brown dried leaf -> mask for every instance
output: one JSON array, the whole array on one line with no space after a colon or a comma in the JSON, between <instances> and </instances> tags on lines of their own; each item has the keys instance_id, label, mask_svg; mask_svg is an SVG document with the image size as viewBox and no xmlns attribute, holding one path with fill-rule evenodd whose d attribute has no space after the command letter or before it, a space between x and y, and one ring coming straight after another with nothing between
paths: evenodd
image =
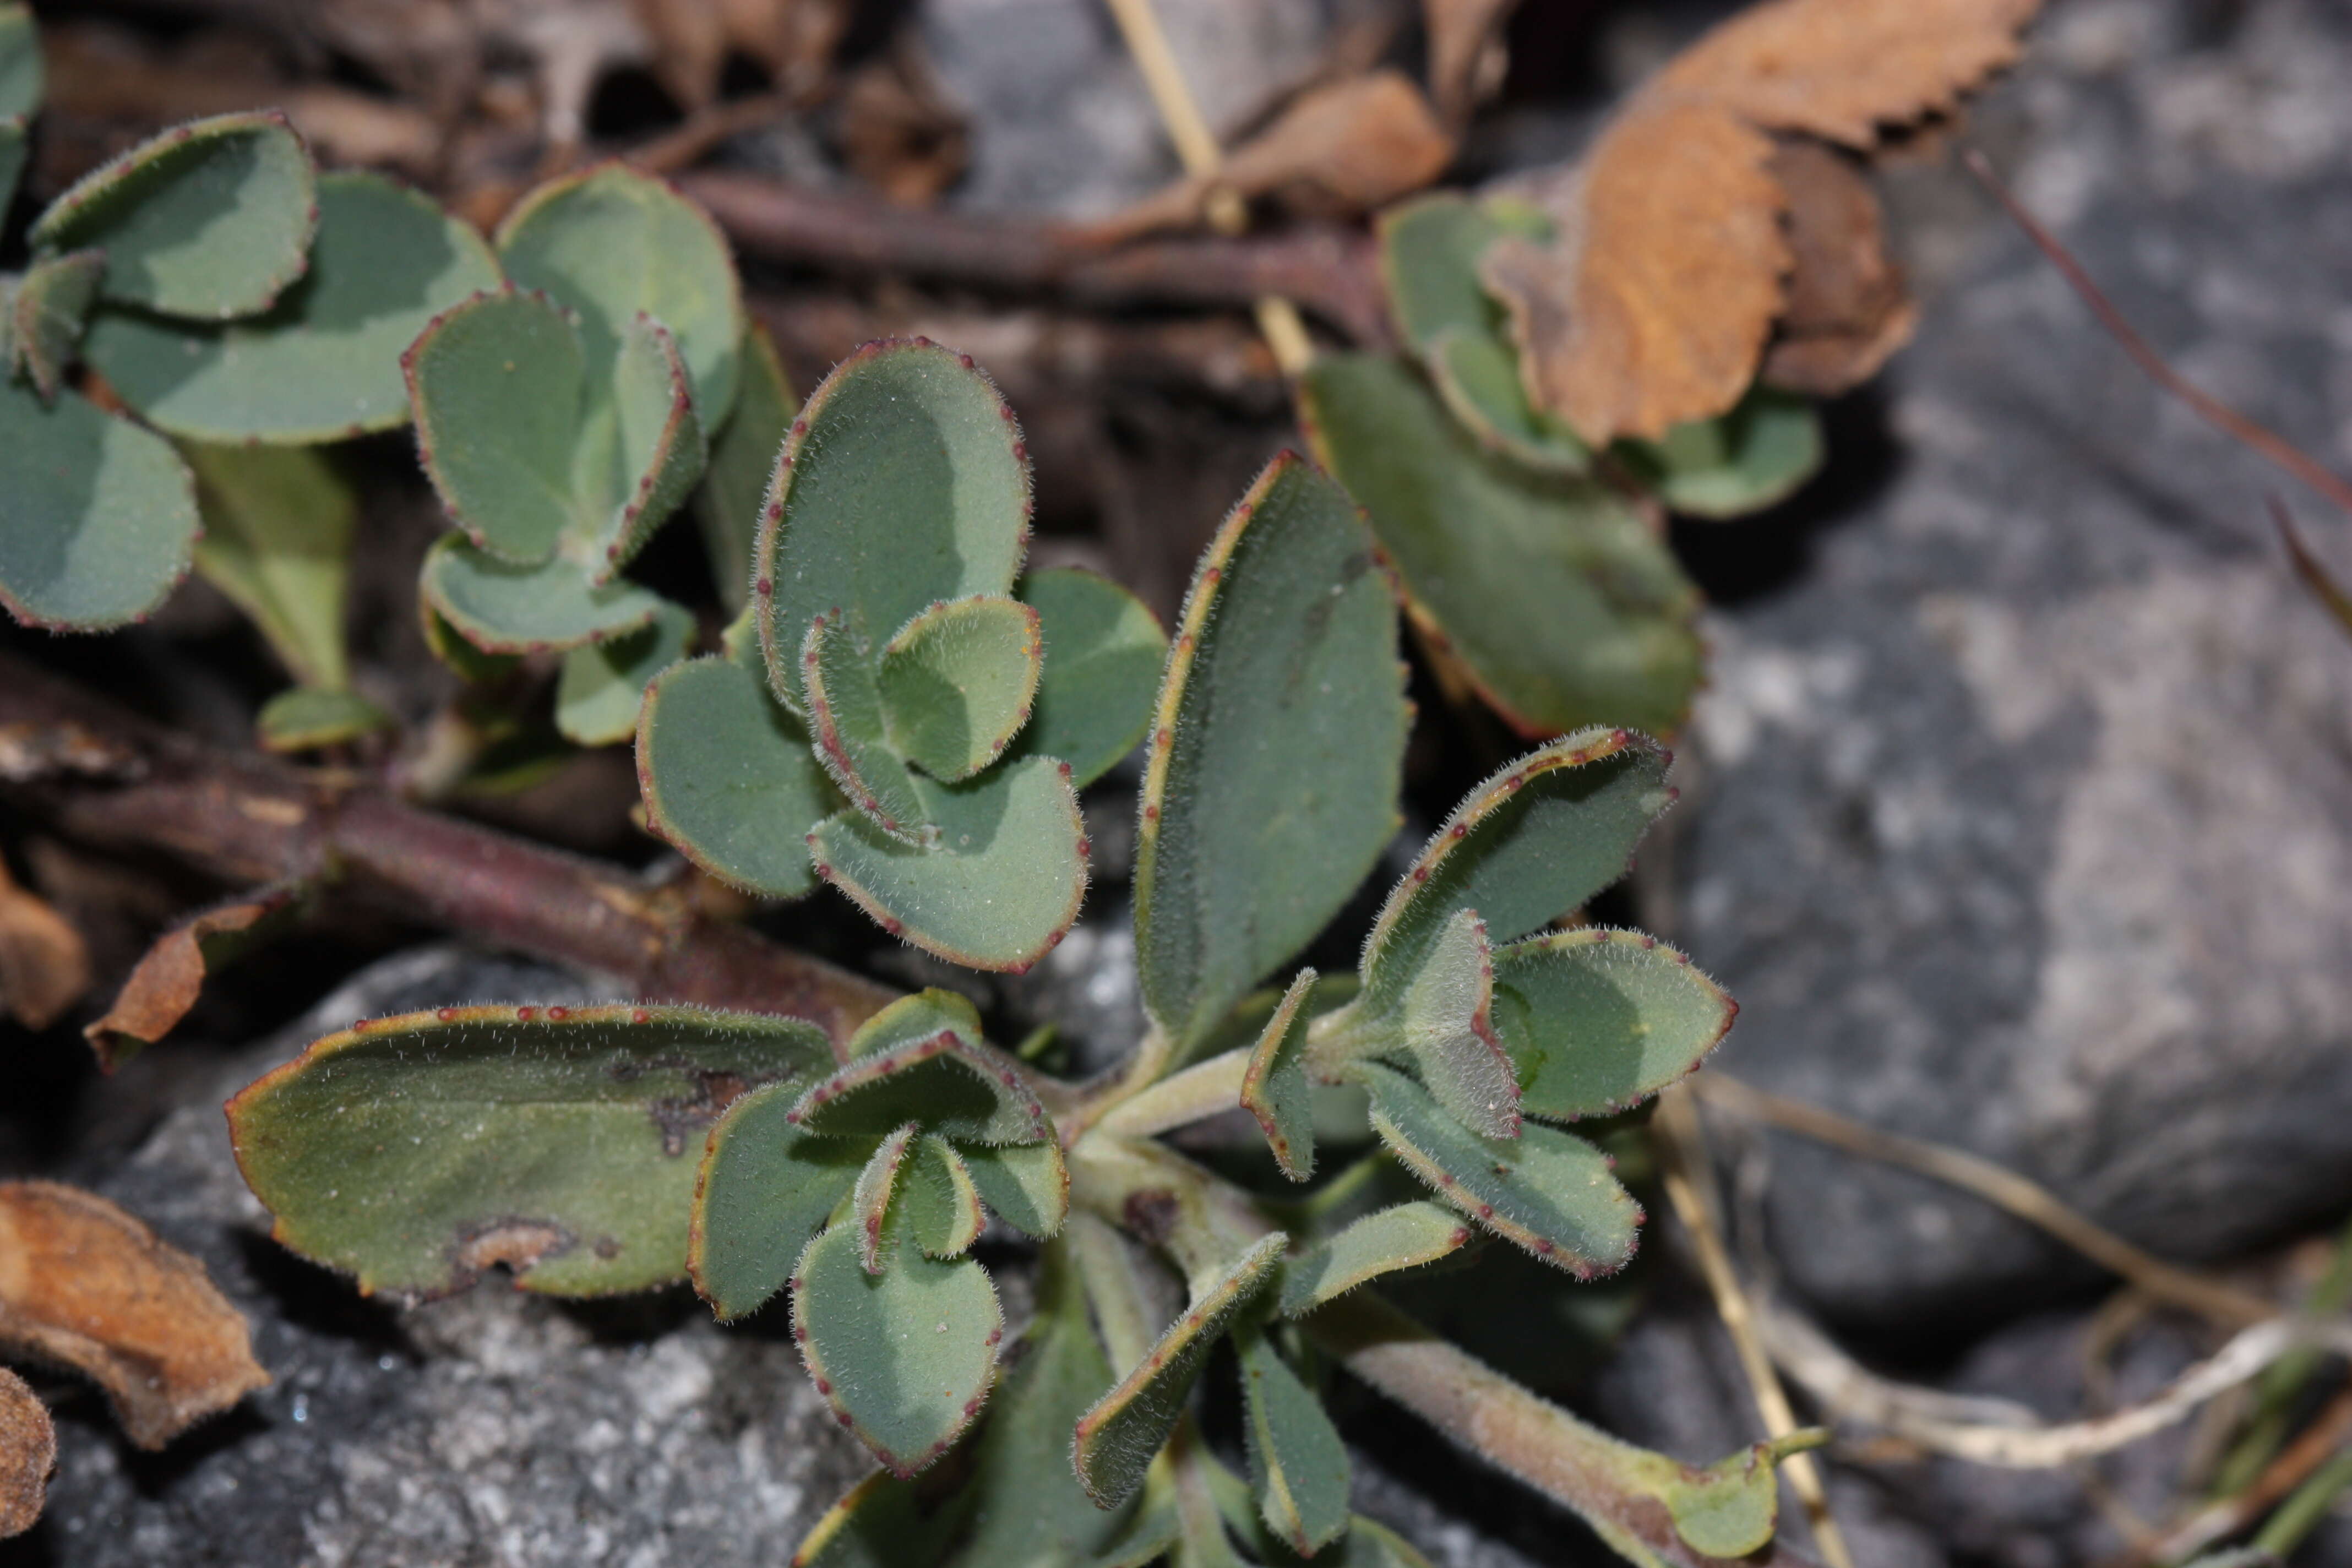
<instances>
[{"instance_id":1,"label":"brown dried leaf","mask_svg":"<svg viewBox=\"0 0 2352 1568\"><path fill-rule=\"evenodd\" d=\"M1888 255L1883 216L1876 195L1850 156L1811 141L1792 140L1779 145L1769 168L1788 198L1787 237L1794 260L1777 333L1766 354L1760 378L1771 386L1815 396L1833 396L1869 378L1910 336L1917 318L1900 268Z\"/></svg>"},{"instance_id":2,"label":"brown dried leaf","mask_svg":"<svg viewBox=\"0 0 2352 1568\"><path fill-rule=\"evenodd\" d=\"M2041 0L1767 0L1713 29L1667 66L1649 93L1700 97L1723 104L1766 130L1803 132L1863 151L1874 146L1881 129L1953 110L1963 94L2019 57L2019 33L2039 8Z\"/></svg>"},{"instance_id":3,"label":"brown dried leaf","mask_svg":"<svg viewBox=\"0 0 2352 1568\"><path fill-rule=\"evenodd\" d=\"M1623 435L1659 439L1671 425L1724 413L1751 384L1773 323L1792 311L1790 350L1778 371L1806 388L1850 385L1897 347L1910 328L1899 277L1885 257L1875 202L1849 168L1778 160L1765 132L1808 134L1868 151L1883 128L1951 111L1963 93L2018 54L2018 35L2040 0L1768 0L1704 36L1622 108L1579 166L1552 182L1546 200L1559 237L1549 247L1511 240L1490 253L1483 276L1510 310L1529 393L1596 447ZM1788 171L1807 188L1783 189Z\"/></svg>"},{"instance_id":4,"label":"brown dried leaf","mask_svg":"<svg viewBox=\"0 0 2352 1568\"><path fill-rule=\"evenodd\" d=\"M229 963L296 910L297 889L278 884L192 914L162 934L135 965L108 1012L83 1030L105 1070L110 1073L140 1051L167 1036L194 1005L210 972Z\"/></svg>"},{"instance_id":5,"label":"brown dried leaf","mask_svg":"<svg viewBox=\"0 0 2352 1568\"><path fill-rule=\"evenodd\" d=\"M738 52L767 68L781 88L795 98L803 97L820 81L848 18L848 7L838 0L632 0L638 20L653 42L653 68L666 89L689 111L715 101L729 53Z\"/></svg>"},{"instance_id":6,"label":"brown dried leaf","mask_svg":"<svg viewBox=\"0 0 2352 1568\"><path fill-rule=\"evenodd\" d=\"M45 1406L18 1376L0 1367L0 1540L29 1530L42 1510L47 1478L55 1465L56 1449L54 1428Z\"/></svg>"},{"instance_id":7,"label":"brown dried leaf","mask_svg":"<svg viewBox=\"0 0 2352 1568\"><path fill-rule=\"evenodd\" d=\"M852 173L898 205L929 206L962 174L968 160L968 133L963 117L949 100L922 53L915 34L902 31L893 49L850 73L842 90L838 138L842 160Z\"/></svg>"},{"instance_id":8,"label":"brown dried leaf","mask_svg":"<svg viewBox=\"0 0 2352 1568\"><path fill-rule=\"evenodd\" d=\"M90 966L87 947L78 931L44 900L17 885L0 864L0 1004L28 1029L45 1029L78 1000L90 984Z\"/></svg>"},{"instance_id":9,"label":"brown dried leaf","mask_svg":"<svg viewBox=\"0 0 2352 1568\"><path fill-rule=\"evenodd\" d=\"M1430 95L1441 118L1457 129L1466 123L1476 104L1500 88L1508 64L1500 35L1519 0L1423 0Z\"/></svg>"},{"instance_id":10,"label":"brown dried leaf","mask_svg":"<svg viewBox=\"0 0 2352 1568\"><path fill-rule=\"evenodd\" d=\"M1567 177L1568 193L1547 202L1561 229L1562 242L1547 246L1514 237L1492 247L1480 270L1488 287L1510 310L1530 396L1551 408L1596 450L1622 433L1656 438L1674 425L1729 408L1745 391L1782 301L1781 276L1791 260L1780 224L1785 198L1769 172L1772 141L1728 112L1702 101L1641 101L1613 121L1586 162Z\"/></svg>"},{"instance_id":11,"label":"brown dried leaf","mask_svg":"<svg viewBox=\"0 0 2352 1568\"><path fill-rule=\"evenodd\" d=\"M142 1448L158 1449L189 1425L228 1407L271 1380L251 1353L248 1326L193 1257L159 1240L147 1226L108 1201L79 1189L46 1181L0 1182L0 1343L80 1371L102 1385L129 1438Z\"/></svg>"},{"instance_id":12,"label":"brown dried leaf","mask_svg":"<svg viewBox=\"0 0 2352 1568\"><path fill-rule=\"evenodd\" d=\"M1278 196L1294 208L1328 216L1364 212L1405 195L1435 179L1452 160L1455 145L1417 86L1396 70L1385 69L1305 91L1260 133L1230 154L1215 174L1181 180L1091 230L1103 240L1120 239L1199 221L1213 191L1232 191L1245 198Z\"/></svg>"}]
</instances>

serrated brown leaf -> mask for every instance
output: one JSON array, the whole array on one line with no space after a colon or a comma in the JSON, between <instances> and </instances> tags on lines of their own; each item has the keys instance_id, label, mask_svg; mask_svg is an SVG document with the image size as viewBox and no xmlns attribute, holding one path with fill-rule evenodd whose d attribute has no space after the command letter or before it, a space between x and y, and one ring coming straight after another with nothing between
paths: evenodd
<instances>
[{"instance_id":1,"label":"serrated brown leaf","mask_svg":"<svg viewBox=\"0 0 2352 1568\"><path fill-rule=\"evenodd\" d=\"M189 1425L229 1407L271 1380L251 1353L248 1326L193 1257L163 1242L142 1223L103 1198L74 1187L43 1181L0 1182L0 1346L78 1370L100 1384L131 1441L142 1448L158 1449Z\"/></svg>"},{"instance_id":2,"label":"serrated brown leaf","mask_svg":"<svg viewBox=\"0 0 2352 1568\"><path fill-rule=\"evenodd\" d=\"M1277 196L1293 208L1325 216L1366 212L1423 187L1437 177L1452 160L1455 144L1417 85L1394 69L1382 69L1302 92L1267 128L1230 153L1215 174L1182 179L1088 231L1107 242L1198 222L1213 192L1228 189L1245 198Z\"/></svg>"},{"instance_id":3,"label":"serrated brown leaf","mask_svg":"<svg viewBox=\"0 0 2352 1568\"><path fill-rule=\"evenodd\" d=\"M1761 371L1761 379L1773 387L1815 396L1833 396L1869 378L1909 337L1917 319L1900 269L1888 254L1883 216L1877 197L1851 156L1811 141L1791 140L1778 146L1770 169L1787 196L1786 232L1793 260L1781 314Z\"/></svg>"},{"instance_id":4,"label":"serrated brown leaf","mask_svg":"<svg viewBox=\"0 0 2352 1568\"><path fill-rule=\"evenodd\" d=\"M194 1004L210 972L234 959L249 943L265 936L267 927L293 911L297 889L284 885L260 889L190 915L161 935L137 963L108 1012L83 1030L105 1070L110 1073L141 1050L168 1036Z\"/></svg>"},{"instance_id":5,"label":"serrated brown leaf","mask_svg":"<svg viewBox=\"0 0 2352 1568\"><path fill-rule=\"evenodd\" d=\"M1423 0L1423 11L1426 45L1426 69L1430 96L1444 121L1457 128L1465 124L1476 103L1500 87L1508 61L1501 47L1502 29L1519 0Z\"/></svg>"},{"instance_id":6,"label":"serrated brown leaf","mask_svg":"<svg viewBox=\"0 0 2352 1568\"><path fill-rule=\"evenodd\" d=\"M1548 201L1568 242L1546 246L1517 237L1496 243L1481 266L1482 279L1510 310L1530 395L1597 448L1624 432L1655 438L1674 425L1729 408L1745 391L1783 300L1781 278L1791 258L1780 224L1786 198L1769 171L1775 147L1769 138L1718 106L1695 100L1641 101L1612 123L1589 158L1565 179L1571 188Z\"/></svg>"},{"instance_id":7,"label":"serrated brown leaf","mask_svg":"<svg viewBox=\"0 0 2352 1568\"><path fill-rule=\"evenodd\" d=\"M0 1367L0 1540L22 1533L32 1527L43 1508L47 1480L55 1464L56 1447L54 1429L46 1407L25 1383L14 1373Z\"/></svg>"},{"instance_id":8,"label":"serrated brown leaf","mask_svg":"<svg viewBox=\"0 0 2352 1568\"><path fill-rule=\"evenodd\" d=\"M1717 26L1675 60L1620 110L1582 161L1537 194L1555 222L1552 244L1508 239L1490 251L1481 275L1510 310L1528 393L1596 447L1624 435L1660 439L1670 426L1727 411L1752 384L1776 322L1789 321L1791 348L1776 384L1841 389L1875 368L1909 331L1900 279L1885 258L1875 202L1852 167L1782 158L1768 133L1812 136L1867 153L1885 130L1953 110L1963 94L2018 55L2018 35L2041 0L1770 0Z\"/></svg>"},{"instance_id":9,"label":"serrated brown leaf","mask_svg":"<svg viewBox=\"0 0 2352 1568\"><path fill-rule=\"evenodd\" d=\"M78 931L46 902L17 884L0 865L0 1004L28 1029L45 1029L78 1000L90 984L90 965L87 947Z\"/></svg>"}]
</instances>

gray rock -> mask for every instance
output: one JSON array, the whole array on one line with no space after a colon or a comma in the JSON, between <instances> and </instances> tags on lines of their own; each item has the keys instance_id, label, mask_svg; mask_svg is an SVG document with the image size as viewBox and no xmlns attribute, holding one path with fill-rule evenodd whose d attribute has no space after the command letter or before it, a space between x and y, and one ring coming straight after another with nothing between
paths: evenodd
<instances>
[{"instance_id":1,"label":"gray rock","mask_svg":"<svg viewBox=\"0 0 2352 1568\"><path fill-rule=\"evenodd\" d=\"M52 1568L305 1564L326 1568L722 1565L774 1564L868 1462L812 1391L779 1324L721 1331L686 1290L570 1305L488 1284L460 1297L404 1310L359 1298L346 1280L307 1265L268 1240L268 1217L236 1173L218 1100L320 1034L359 1016L477 1001L583 1001L608 995L562 971L442 946L397 956L365 970L293 1027L225 1068L214 1090L170 1116L135 1158L96 1184L175 1244L195 1254L254 1326L256 1351L276 1383L158 1456L129 1449L97 1401L58 1383L60 1466L45 1516L31 1535L0 1545L0 1563Z\"/></svg>"},{"instance_id":2,"label":"gray rock","mask_svg":"<svg viewBox=\"0 0 2352 1568\"><path fill-rule=\"evenodd\" d=\"M1720 1062L1730 1072L1884 1127L1969 1147L2038 1176L2100 1220L2167 1254L2206 1258L2245 1249L2344 1207L2352 1173L2352 647L2285 569L2260 501L2280 477L2147 386L2040 258L1979 205L1973 253L1958 258L1889 380L1885 412L1902 455L1879 491L1821 521L1791 584L1714 616L1714 684L1696 715L1696 788L1675 857L1681 935L1745 1009ZM2224 45L2199 46L2187 5L2125 2L2061 8L2027 68L1989 105L1982 122L2016 145L2017 183L2182 370L2327 461L2352 458L2352 178L2351 20L2299 0L2252 6ZM2000 1302L2065 1275L2037 1235L1951 1190L1786 1140L1775 1144L1774 1237L1794 1284L1835 1316L1893 1323ZM2344 522L2293 497L2340 563Z\"/></svg>"}]
</instances>

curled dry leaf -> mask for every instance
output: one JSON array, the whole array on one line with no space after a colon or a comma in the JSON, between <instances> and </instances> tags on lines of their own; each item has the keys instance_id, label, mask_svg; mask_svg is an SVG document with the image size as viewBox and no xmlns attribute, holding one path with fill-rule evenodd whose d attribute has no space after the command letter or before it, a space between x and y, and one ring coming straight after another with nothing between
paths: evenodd
<instances>
[{"instance_id":1,"label":"curled dry leaf","mask_svg":"<svg viewBox=\"0 0 2352 1568\"><path fill-rule=\"evenodd\" d=\"M43 1506L47 1478L54 1466L56 1448L54 1430L46 1407L19 1377L0 1367L0 1540L21 1533L32 1527Z\"/></svg>"},{"instance_id":2,"label":"curled dry leaf","mask_svg":"<svg viewBox=\"0 0 2352 1568\"><path fill-rule=\"evenodd\" d=\"M146 1226L103 1198L70 1186L38 1181L0 1183L0 1345L81 1371L101 1385L128 1436L141 1448L157 1449L194 1422L231 1406L271 1379L252 1355L247 1321L210 1281L197 1259L159 1240Z\"/></svg>"},{"instance_id":3,"label":"curled dry leaf","mask_svg":"<svg viewBox=\"0 0 2352 1568\"><path fill-rule=\"evenodd\" d=\"M1444 122L1457 129L1465 125L1476 104L1500 87L1508 64L1500 35L1519 0L1423 0L1423 11L1426 45L1426 74L1431 97Z\"/></svg>"},{"instance_id":4,"label":"curled dry leaf","mask_svg":"<svg viewBox=\"0 0 2352 1568\"><path fill-rule=\"evenodd\" d=\"M1873 371L1908 332L1911 316L1885 248L1875 203L1852 165L1825 163L1826 150L1792 141L1777 151L1772 136L1818 138L1866 153L1883 130L1954 110L1961 95L2012 59L2039 0L1769 0L1706 35L1623 106L1584 158L1536 193L1554 221L1555 241L1506 238L1487 252L1481 276L1510 311L1529 395L1596 447L1624 435L1657 440L1673 426L1727 411L1750 385L1777 323L1786 321L1785 384L1816 392L1838 391Z\"/></svg>"},{"instance_id":5,"label":"curled dry leaf","mask_svg":"<svg viewBox=\"0 0 2352 1568\"><path fill-rule=\"evenodd\" d=\"M1245 198L1278 197L1296 208L1328 216L1360 213L1397 199L1433 181L1452 160L1455 144L1419 88L1398 71L1385 69L1306 90L1259 134L1231 153L1214 174L1181 180L1089 231L1107 241L1199 222L1213 192L1228 189Z\"/></svg>"},{"instance_id":6,"label":"curled dry leaf","mask_svg":"<svg viewBox=\"0 0 2352 1568\"><path fill-rule=\"evenodd\" d=\"M229 963L297 911L297 889L289 884L265 888L189 916L161 935L136 964L108 1012L83 1030L105 1070L111 1072L145 1047L164 1038L194 1005L211 970Z\"/></svg>"},{"instance_id":7,"label":"curled dry leaf","mask_svg":"<svg viewBox=\"0 0 2352 1568\"><path fill-rule=\"evenodd\" d=\"M16 884L0 864L0 1004L26 1028L45 1029L79 999L90 984L90 963L86 945L76 929L44 900Z\"/></svg>"}]
</instances>

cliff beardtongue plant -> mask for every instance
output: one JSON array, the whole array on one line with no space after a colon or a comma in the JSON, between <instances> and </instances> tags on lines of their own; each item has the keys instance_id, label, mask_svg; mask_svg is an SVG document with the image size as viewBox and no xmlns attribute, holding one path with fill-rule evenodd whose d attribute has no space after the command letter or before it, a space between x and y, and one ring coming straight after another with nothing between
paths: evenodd
<instances>
[{"instance_id":1,"label":"cliff beardtongue plant","mask_svg":"<svg viewBox=\"0 0 2352 1568\"><path fill-rule=\"evenodd\" d=\"M1149 731L1133 919L1150 1031L1119 1069L1084 1086L1054 1079L992 1046L971 1003L937 989L898 1000L830 1049L809 1026L657 1008L445 1009L336 1035L237 1097L229 1112L244 1170L288 1242L383 1289L444 1291L499 1262L532 1289L590 1292L688 1276L725 1319L789 1292L793 1336L818 1394L885 1467L818 1524L793 1561L814 1565L1212 1563L1417 1564L1411 1548L1349 1511L1349 1455L1318 1395L1332 1355L1572 1505L1633 1562L1698 1563L1769 1542L1780 1447L1760 1447L1704 1471L1614 1442L1471 1363L1380 1300L1369 1284L1498 1236L1580 1279L1622 1266L1643 1215L1598 1146L1557 1125L1627 1108L1693 1068L1730 1026L1732 1004L1678 952L1638 933L1549 924L1617 878L1670 795L1663 747L1613 726L1570 733L1496 773L1440 827L1384 904L1354 976L1280 975L1349 899L1392 835L1407 722L1392 587L1349 497L1302 458L1277 458L1227 520L1202 561L1151 700L1150 619L1097 579L1043 574L1014 591L1028 489L1018 431L968 360L920 342L870 345L835 372L794 424L764 503L747 618L721 654L675 666L654 683L638 737L650 820L701 863L744 885L798 892L815 867L915 942L1000 967L1028 962L1067 924L1086 856L1070 789ZM1158 1135L1239 1106L1265 1126L1276 1166L1253 1185L1193 1164ZM1037 1247L1037 1311L1009 1352L994 1282L971 1252L993 1218ZM1247 1476L1229 1471L1203 1443L1192 1394L1233 1344ZM1283 1199L1322 1159L1336 1166L1303 1203ZM1465 1423L1463 1403L1517 1414Z\"/></svg>"}]
</instances>

